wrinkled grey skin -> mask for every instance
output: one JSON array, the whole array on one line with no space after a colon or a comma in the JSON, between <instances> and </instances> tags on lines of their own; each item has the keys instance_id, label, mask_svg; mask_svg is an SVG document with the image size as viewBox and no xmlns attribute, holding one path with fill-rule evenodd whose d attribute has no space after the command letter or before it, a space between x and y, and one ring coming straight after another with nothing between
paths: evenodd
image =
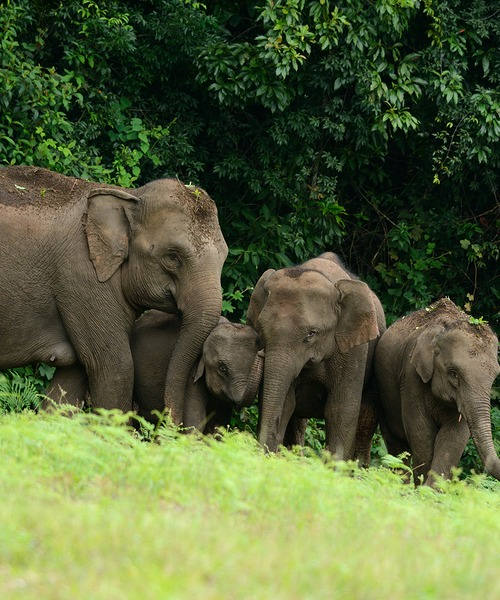
<instances>
[{"instance_id":1,"label":"wrinkled grey skin","mask_svg":"<svg viewBox=\"0 0 500 600\"><path fill-rule=\"evenodd\" d=\"M251 405L256 397L262 374L263 360L258 354L258 341L256 332L250 327L233 323L222 317L204 342L202 355L186 387L186 396L183 418L184 426L195 427L201 431L212 432L215 427L228 424L233 409ZM163 385L169 362L180 332L180 322L178 318L155 311L149 311L138 320L133 331L131 343L135 370L134 400L139 414L150 420L155 420L151 412L163 410Z\"/></svg>"},{"instance_id":2,"label":"wrinkled grey skin","mask_svg":"<svg viewBox=\"0 0 500 600\"><path fill-rule=\"evenodd\" d=\"M63 176L38 167L8 167L0 170L0 369L41 361L60 367L58 380L71 382L83 365L86 373L94 406L127 410L132 408L133 368L129 337L135 318L146 308L155 308L168 312L182 312L182 326L166 376L165 401L177 423L182 419L184 391L188 376L207 336L217 323L221 309L220 275L227 248L218 224L216 207L205 192L193 193L175 179L156 180L132 191Z\"/></svg>"},{"instance_id":3,"label":"wrinkled grey skin","mask_svg":"<svg viewBox=\"0 0 500 600\"><path fill-rule=\"evenodd\" d=\"M187 383L182 423L187 427L194 427L205 433L213 432L215 427L228 425L233 407L239 409L254 403L262 377L263 359L259 352L257 333L252 328L231 322L223 317L205 340L201 357L194 366ZM163 395L165 375L181 330L181 319L177 316L151 310L143 314L136 322L131 335L131 346L134 365L134 408L139 415L152 422L158 421L156 413L164 410ZM82 408L89 403L89 394L85 372L81 367L74 366L69 377L66 372L57 372L52 384L61 402L68 395L76 400L75 404Z\"/></svg>"},{"instance_id":4,"label":"wrinkled grey skin","mask_svg":"<svg viewBox=\"0 0 500 600\"><path fill-rule=\"evenodd\" d=\"M305 432L309 418L325 419L325 407L327 399L327 391L324 385L308 378L308 372L306 368L295 381L295 409L286 428L283 440L283 445L289 448L296 445L305 446ZM365 380L365 385L362 396L356 433L353 457L362 467L369 467L371 459L371 443L378 423L377 410L376 406L378 397L373 371L369 370ZM375 342L370 342L371 346L375 346Z\"/></svg>"},{"instance_id":5,"label":"wrinkled grey skin","mask_svg":"<svg viewBox=\"0 0 500 600\"><path fill-rule=\"evenodd\" d=\"M450 299L441 299L429 308L418 311L397 321L385 332L376 348L375 359L375 370L380 389L381 409L379 416L382 433L389 452L396 455L404 451L411 451L415 483L419 483L421 478L429 485L433 484L433 472L449 479L451 468L457 465L471 434L486 471L500 480L500 462L493 445L490 418L490 395L493 382L499 371L497 357L498 339L487 325L473 325L469 323L469 316L458 309Z\"/></svg>"},{"instance_id":6,"label":"wrinkled grey skin","mask_svg":"<svg viewBox=\"0 0 500 600\"><path fill-rule=\"evenodd\" d=\"M356 278L345 269L335 254L326 253L297 267L275 271L271 269L263 274L254 289L247 314L247 323L255 328L265 348L264 378L259 427L259 441L270 451L275 451L284 438L287 426L294 411L301 406L297 402L294 382L299 377L322 386L325 391L325 399L321 410L326 422L326 434L327 448L339 459L352 459L357 451L355 441L363 389L367 399L372 392L371 363L374 345L381 331L385 330L385 317L379 301L367 285Z\"/></svg>"}]
</instances>

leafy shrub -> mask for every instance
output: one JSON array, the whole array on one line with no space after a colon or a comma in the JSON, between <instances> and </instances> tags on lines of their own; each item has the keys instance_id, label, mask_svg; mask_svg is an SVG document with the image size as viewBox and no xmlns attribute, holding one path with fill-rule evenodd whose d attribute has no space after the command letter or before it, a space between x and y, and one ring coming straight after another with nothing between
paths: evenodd
<instances>
[{"instance_id":1,"label":"leafy shrub","mask_svg":"<svg viewBox=\"0 0 500 600\"><path fill-rule=\"evenodd\" d=\"M21 412L25 410L38 410L42 400L42 395L39 389L39 383L35 377L28 372L23 377L21 369L8 371L7 374L0 373L0 413L17 412Z\"/></svg>"},{"instance_id":2,"label":"leafy shrub","mask_svg":"<svg viewBox=\"0 0 500 600\"><path fill-rule=\"evenodd\" d=\"M366 2L362 0L295 0L198 3L190 0L105 1L10 0L0 10L0 163L36 164L68 174L128 186L139 185L155 177L173 176L206 188L218 204L221 224L231 250L223 272L224 310L234 319L243 318L253 286L264 269L297 263L326 250L336 250L377 292L391 321L446 294L466 310L494 323L498 315L497 171L500 165L499 56L497 43L500 27L487 0L415 0Z\"/></svg>"}]
</instances>

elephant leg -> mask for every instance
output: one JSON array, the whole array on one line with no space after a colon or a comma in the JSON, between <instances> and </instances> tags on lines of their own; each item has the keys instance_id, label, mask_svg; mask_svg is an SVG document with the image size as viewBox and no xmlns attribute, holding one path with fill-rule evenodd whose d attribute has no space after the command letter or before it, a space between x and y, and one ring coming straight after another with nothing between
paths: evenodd
<instances>
[{"instance_id":1,"label":"elephant leg","mask_svg":"<svg viewBox=\"0 0 500 600\"><path fill-rule=\"evenodd\" d=\"M394 433L387 424L384 412L381 407L380 402L377 406L377 413L381 434L385 444L388 454L393 456L397 456L405 452L411 453L410 447L407 440Z\"/></svg>"},{"instance_id":2,"label":"elephant leg","mask_svg":"<svg viewBox=\"0 0 500 600\"><path fill-rule=\"evenodd\" d=\"M115 409L119 409L123 411L130 411L133 407L132 401L134 372L133 371L133 364L130 349L128 349L128 356L125 351L122 360L117 360L116 356L110 357L104 356L86 366L88 376L90 392L90 397L93 408Z\"/></svg>"},{"instance_id":3,"label":"elephant leg","mask_svg":"<svg viewBox=\"0 0 500 600\"><path fill-rule=\"evenodd\" d=\"M396 457L403 453L411 453L411 450L407 442L398 438L391 433L383 430L381 426L382 436L387 449L388 454Z\"/></svg>"},{"instance_id":4,"label":"elephant leg","mask_svg":"<svg viewBox=\"0 0 500 600\"><path fill-rule=\"evenodd\" d=\"M339 460L348 460L353 458L354 449L353 449L359 413L359 399L357 405L357 411L351 406L346 406L347 402L340 400L333 394L329 394L325 406L326 444L327 449ZM356 416L352 415L355 411Z\"/></svg>"},{"instance_id":5,"label":"elephant leg","mask_svg":"<svg viewBox=\"0 0 500 600\"><path fill-rule=\"evenodd\" d=\"M69 366L57 368L56 372L46 392L47 400L44 400L42 408L49 411L53 404L69 404L82 409L88 398L88 382L85 370L81 364L77 364Z\"/></svg>"},{"instance_id":6,"label":"elephant leg","mask_svg":"<svg viewBox=\"0 0 500 600\"><path fill-rule=\"evenodd\" d=\"M430 469L434 452L434 445L437 433L437 428L433 420L418 410L418 406L413 405L411 414L404 414L404 420L407 425L406 429L412 456L412 462L413 478L416 485L419 485L422 479L425 479Z\"/></svg>"},{"instance_id":7,"label":"elephant leg","mask_svg":"<svg viewBox=\"0 0 500 600\"><path fill-rule=\"evenodd\" d=\"M366 368L367 344L363 346L358 346L345 355L341 359L331 363L328 368L330 375L330 380L327 386L328 391L325 406L326 440L327 449L339 460L352 460L354 456L356 435L358 424L361 400L363 391L364 375Z\"/></svg>"},{"instance_id":8,"label":"elephant leg","mask_svg":"<svg viewBox=\"0 0 500 600\"><path fill-rule=\"evenodd\" d=\"M369 467L371 460L371 446L373 436L377 427L378 421L376 408L377 390L373 385L367 387L363 392L360 408L355 444L354 458L359 461L359 464L364 467Z\"/></svg>"},{"instance_id":9,"label":"elephant leg","mask_svg":"<svg viewBox=\"0 0 500 600\"><path fill-rule=\"evenodd\" d=\"M122 315L113 314L114 306L105 304L105 298L98 296L89 300L82 315L76 319L71 305L62 303L58 306L66 331L71 333L70 337L79 361L84 367L87 374L92 408L117 409L131 412L133 405L134 366L130 347L129 334L133 322L130 315L124 310Z\"/></svg>"},{"instance_id":10,"label":"elephant leg","mask_svg":"<svg viewBox=\"0 0 500 600\"><path fill-rule=\"evenodd\" d=\"M451 468L457 466L459 462L470 436L470 430L464 418L460 422L456 419L450 420L443 424L437 433L434 445L434 453L431 466L425 482L426 485L434 485L434 473L447 479L451 478Z\"/></svg>"},{"instance_id":11,"label":"elephant leg","mask_svg":"<svg viewBox=\"0 0 500 600\"><path fill-rule=\"evenodd\" d=\"M288 448L295 446L305 446L305 431L307 426L308 420L307 418L300 418L292 415L287 427L286 430L283 442L283 445Z\"/></svg>"},{"instance_id":12,"label":"elephant leg","mask_svg":"<svg viewBox=\"0 0 500 600\"><path fill-rule=\"evenodd\" d=\"M210 403L207 411L208 415L208 420L204 432L206 434L213 434L219 426L224 428L228 426L230 422L232 414L232 405L228 402L217 399Z\"/></svg>"},{"instance_id":13,"label":"elephant leg","mask_svg":"<svg viewBox=\"0 0 500 600\"><path fill-rule=\"evenodd\" d=\"M85 368L88 380L90 395L90 403L93 408L114 409L119 409L123 411L131 411L133 407L133 396L134 366L128 338L124 336L120 341L120 336L115 334L113 352L108 348L95 348L90 345L84 348L80 346L77 350L79 357ZM85 340L79 340L74 345L84 344Z\"/></svg>"},{"instance_id":14,"label":"elephant leg","mask_svg":"<svg viewBox=\"0 0 500 600\"><path fill-rule=\"evenodd\" d=\"M329 387L327 398L325 404L326 447L337 460L352 460L354 456L355 445L363 385L362 378L355 372L364 373L364 366L359 365L359 369L345 369Z\"/></svg>"},{"instance_id":15,"label":"elephant leg","mask_svg":"<svg viewBox=\"0 0 500 600\"><path fill-rule=\"evenodd\" d=\"M408 455L403 459L403 463L408 467L411 467L411 450L408 442L393 434L388 428L380 414L380 429L388 454L396 457L404 453ZM411 475L409 473L404 476L403 481L406 483L410 483L411 479Z\"/></svg>"},{"instance_id":16,"label":"elephant leg","mask_svg":"<svg viewBox=\"0 0 500 600\"><path fill-rule=\"evenodd\" d=\"M289 389L286 396L282 412L279 423L278 440L278 444L284 444L284 440L287 429L292 416L296 406L295 391L295 386L292 384Z\"/></svg>"}]
</instances>

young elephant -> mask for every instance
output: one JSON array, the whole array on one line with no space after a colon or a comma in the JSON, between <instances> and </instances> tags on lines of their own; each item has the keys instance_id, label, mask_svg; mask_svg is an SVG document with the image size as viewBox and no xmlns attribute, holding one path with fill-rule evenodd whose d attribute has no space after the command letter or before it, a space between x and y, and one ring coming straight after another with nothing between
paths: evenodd
<instances>
[{"instance_id":1,"label":"young elephant","mask_svg":"<svg viewBox=\"0 0 500 600\"><path fill-rule=\"evenodd\" d=\"M292 415L302 402L297 402L295 382L299 376L324 387L325 395L321 410L326 422L327 448L341 459L354 458L358 422L362 395L372 393L371 376L371 364L374 346L379 335L385 328L385 318L381 304L370 288L347 271L334 253L326 253L299 266L275 271L271 269L263 274L254 289L247 314L248 323L255 328L265 347L264 380L259 430L259 441L272 452L285 438L285 431Z\"/></svg>"},{"instance_id":2,"label":"young elephant","mask_svg":"<svg viewBox=\"0 0 500 600\"><path fill-rule=\"evenodd\" d=\"M228 425L233 407L240 408L250 405L256 397L261 381L264 361L257 334L251 326L232 323L221 316L219 323L212 331L205 342L202 356L197 366L196 372L188 384L183 422L187 426L192 426L206 433L214 432L215 427ZM134 398L137 412L146 419L155 421L152 411L162 411L162 398L164 377L176 339L179 334L180 321L174 316L152 310L146 313L137 321L133 331L131 343L135 368ZM296 411L289 424L283 443L287 446L304 445L304 436L308 417L323 418L326 393L324 386L299 376L296 387ZM370 441L377 421L373 418L368 433L365 426L372 402L362 404L360 421L356 441L356 457L365 465L369 464Z\"/></svg>"},{"instance_id":3,"label":"young elephant","mask_svg":"<svg viewBox=\"0 0 500 600\"><path fill-rule=\"evenodd\" d=\"M459 310L451 300L443 298L432 305L397 321L382 335L375 352L375 370L380 390L381 404L380 420L382 433L389 452L395 455L409 450L412 456L415 483L423 476L426 484L433 485L432 471L449 479L451 468L457 465L471 433L487 472L500 480L500 461L496 454L492 438L490 419L490 391L495 378L499 372L497 357L498 340L488 325L471 325L468 315Z\"/></svg>"},{"instance_id":4,"label":"young elephant","mask_svg":"<svg viewBox=\"0 0 500 600\"><path fill-rule=\"evenodd\" d=\"M208 336L203 346L203 354L187 383L183 422L186 427L195 427L207 433L213 431L215 427L228 424L233 407L239 408L250 405L256 397L262 374L263 360L258 351L258 340L256 332L250 327L230 322L221 316L219 323ZM152 310L146 313L137 321L132 334L131 345L134 361L135 376L134 397L138 413L149 420L155 420L155 416L150 413L155 410L162 411L165 374L181 328L181 322L177 317Z\"/></svg>"}]
</instances>

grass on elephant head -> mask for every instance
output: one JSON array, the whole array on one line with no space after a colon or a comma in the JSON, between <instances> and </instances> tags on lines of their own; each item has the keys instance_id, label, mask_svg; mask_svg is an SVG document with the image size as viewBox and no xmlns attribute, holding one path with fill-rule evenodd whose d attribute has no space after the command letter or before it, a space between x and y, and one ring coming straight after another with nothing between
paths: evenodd
<instances>
[{"instance_id":1,"label":"grass on elephant head","mask_svg":"<svg viewBox=\"0 0 500 600\"><path fill-rule=\"evenodd\" d=\"M101 416L80 414L68 419L60 415L23 413L0 416L1 467L0 472L0 598L5 599L123 599L204 598L343 599L500 598L498 559L500 552L500 484L478 476L474 483L450 482L441 493L402 484L398 475L384 468L366 470L287 452L266 457L249 434L233 433L223 435L221 441L177 433L173 428L160 429L154 443L143 443L125 427L123 417L112 413Z\"/></svg>"}]
</instances>

